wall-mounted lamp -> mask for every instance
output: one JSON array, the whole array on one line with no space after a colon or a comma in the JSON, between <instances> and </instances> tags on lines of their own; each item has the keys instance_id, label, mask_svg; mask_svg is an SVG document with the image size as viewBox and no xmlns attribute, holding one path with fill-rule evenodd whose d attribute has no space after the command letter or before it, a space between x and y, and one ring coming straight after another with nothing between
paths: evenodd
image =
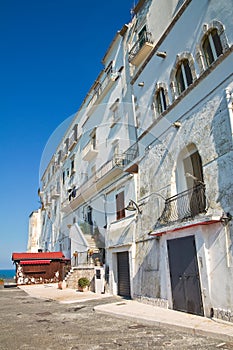
<instances>
[{"instance_id":1,"label":"wall-mounted lamp","mask_svg":"<svg viewBox=\"0 0 233 350\"><path fill-rule=\"evenodd\" d=\"M131 211L136 211L136 209L139 214L143 213L142 212L139 207L137 203L131 199L130 199L129 203L125 208L126 210Z\"/></svg>"},{"instance_id":2,"label":"wall-mounted lamp","mask_svg":"<svg viewBox=\"0 0 233 350\"><path fill-rule=\"evenodd\" d=\"M164 59L165 57L166 59L167 53L164 51L158 51L156 52L156 56L157 56Z\"/></svg>"},{"instance_id":3,"label":"wall-mounted lamp","mask_svg":"<svg viewBox=\"0 0 233 350\"><path fill-rule=\"evenodd\" d=\"M227 213L223 212L221 217L220 220L222 223L226 225L228 222L232 220L232 216L229 212Z\"/></svg>"},{"instance_id":4,"label":"wall-mounted lamp","mask_svg":"<svg viewBox=\"0 0 233 350\"><path fill-rule=\"evenodd\" d=\"M177 121L173 123L172 126L176 128L180 128L182 124L181 123L180 121Z\"/></svg>"},{"instance_id":5,"label":"wall-mounted lamp","mask_svg":"<svg viewBox=\"0 0 233 350\"><path fill-rule=\"evenodd\" d=\"M129 203L125 209L129 211L136 211L136 209L139 214L143 213L142 212L142 211L139 207L139 206L136 202L131 199L130 199ZM155 195L161 198L165 201L166 200L164 196L157 192L154 192L150 193L150 194L146 196L141 199L142 203L139 205L144 205L147 203L145 202L143 201L145 200L150 197L150 196Z\"/></svg>"},{"instance_id":6,"label":"wall-mounted lamp","mask_svg":"<svg viewBox=\"0 0 233 350\"><path fill-rule=\"evenodd\" d=\"M138 83L139 88L140 87L143 87L144 86L144 82L142 82Z\"/></svg>"}]
</instances>

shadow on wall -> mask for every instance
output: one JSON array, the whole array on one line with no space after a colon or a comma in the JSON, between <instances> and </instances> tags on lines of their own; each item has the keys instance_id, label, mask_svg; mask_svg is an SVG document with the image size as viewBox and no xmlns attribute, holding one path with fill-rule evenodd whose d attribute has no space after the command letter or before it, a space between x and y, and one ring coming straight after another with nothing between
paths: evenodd
<instances>
[{"instance_id":1,"label":"shadow on wall","mask_svg":"<svg viewBox=\"0 0 233 350\"><path fill-rule=\"evenodd\" d=\"M161 285L160 276L161 272L160 259L160 239L154 239L137 243L136 248L135 267L136 273L133 281L135 294L134 297L140 298L141 296L150 298L154 299L161 298Z\"/></svg>"}]
</instances>

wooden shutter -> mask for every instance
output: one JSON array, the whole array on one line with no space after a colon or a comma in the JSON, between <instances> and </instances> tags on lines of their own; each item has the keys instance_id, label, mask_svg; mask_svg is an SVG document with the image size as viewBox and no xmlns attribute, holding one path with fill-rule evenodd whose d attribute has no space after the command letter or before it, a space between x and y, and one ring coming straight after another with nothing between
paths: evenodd
<instances>
[{"instance_id":1,"label":"wooden shutter","mask_svg":"<svg viewBox=\"0 0 233 350\"><path fill-rule=\"evenodd\" d=\"M116 195L116 219L118 220L125 217L125 212L124 195L124 191L121 192Z\"/></svg>"}]
</instances>

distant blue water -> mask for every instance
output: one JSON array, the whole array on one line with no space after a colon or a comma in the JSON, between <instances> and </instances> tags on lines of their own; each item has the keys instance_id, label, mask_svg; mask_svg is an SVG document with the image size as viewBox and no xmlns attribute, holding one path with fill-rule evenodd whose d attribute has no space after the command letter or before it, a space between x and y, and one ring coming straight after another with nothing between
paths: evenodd
<instances>
[{"instance_id":1,"label":"distant blue water","mask_svg":"<svg viewBox=\"0 0 233 350\"><path fill-rule=\"evenodd\" d=\"M5 269L0 269L0 278L5 279L13 279L15 275L15 269L9 269L3 270Z\"/></svg>"}]
</instances>

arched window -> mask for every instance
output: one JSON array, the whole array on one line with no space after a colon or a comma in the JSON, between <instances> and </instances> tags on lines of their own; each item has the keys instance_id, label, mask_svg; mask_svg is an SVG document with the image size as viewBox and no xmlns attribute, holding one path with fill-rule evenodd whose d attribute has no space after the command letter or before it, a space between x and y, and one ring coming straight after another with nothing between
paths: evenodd
<instances>
[{"instance_id":1,"label":"arched window","mask_svg":"<svg viewBox=\"0 0 233 350\"><path fill-rule=\"evenodd\" d=\"M220 38L217 32L217 29L214 29L206 35L202 46L206 64L209 67L223 52L222 44L221 43Z\"/></svg>"},{"instance_id":2,"label":"arched window","mask_svg":"<svg viewBox=\"0 0 233 350\"><path fill-rule=\"evenodd\" d=\"M216 61L218 57L228 51L230 47L228 42L223 24L217 20L213 20L213 21L209 23L205 23L203 26L203 30L199 39L198 43L196 47L196 60L198 64L201 74Z\"/></svg>"},{"instance_id":3,"label":"arched window","mask_svg":"<svg viewBox=\"0 0 233 350\"><path fill-rule=\"evenodd\" d=\"M201 157L195 145L194 144L190 144L182 150L179 155L177 161L175 168L175 182L172 189L173 195L169 198L166 199L164 210L160 218L160 222L165 223L173 222L193 218L198 215L206 212L207 208L204 179L203 178L203 170Z\"/></svg>"},{"instance_id":4,"label":"arched window","mask_svg":"<svg viewBox=\"0 0 233 350\"><path fill-rule=\"evenodd\" d=\"M155 95L155 99L156 109L159 114L163 113L167 108L167 104L165 94L164 88L159 88L156 93Z\"/></svg>"},{"instance_id":5,"label":"arched window","mask_svg":"<svg viewBox=\"0 0 233 350\"><path fill-rule=\"evenodd\" d=\"M181 63L178 67L176 73L176 80L178 92L180 95L193 81L193 79L189 63L190 62L186 59L181 62Z\"/></svg>"},{"instance_id":6,"label":"arched window","mask_svg":"<svg viewBox=\"0 0 233 350\"><path fill-rule=\"evenodd\" d=\"M197 185L204 183L203 175L202 162L201 157L195 145L190 143L180 154L178 158L177 164L176 175L176 187L177 193L187 190L191 189Z\"/></svg>"}]
</instances>

